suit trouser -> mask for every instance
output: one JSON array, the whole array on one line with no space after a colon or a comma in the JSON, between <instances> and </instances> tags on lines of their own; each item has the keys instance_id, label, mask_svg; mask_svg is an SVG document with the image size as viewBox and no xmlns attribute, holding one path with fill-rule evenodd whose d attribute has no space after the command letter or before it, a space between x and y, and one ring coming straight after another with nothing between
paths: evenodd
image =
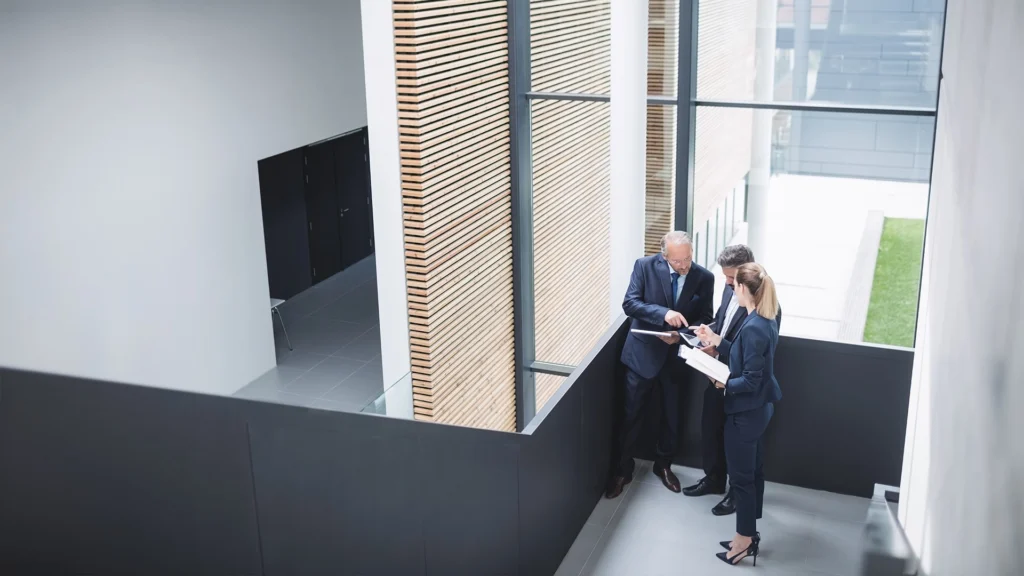
<instances>
[{"instance_id":1,"label":"suit trouser","mask_svg":"<svg viewBox=\"0 0 1024 576\"><path fill-rule=\"evenodd\" d=\"M678 434L678 384L671 376L671 358L654 378L646 379L627 367L625 379L625 413L617 444L615 475L631 477L635 465L633 458L638 440L643 430L644 419L651 396L656 385L660 384L662 400L662 416L656 454L655 467L669 467L675 454Z\"/></svg>"},{"instance_id":2,"label":"suit trouser","mask_svg":"<svg viewBox=\"0 0 1024 576\"><path fill-rule=\"evenodd\" d=\"M736 505L736 530L739 535L752 537L756 535L756 522L762 515L764 488L763 461L763 435L774 412L773 404L769 403L760 408L728 415L725 430L726 455L732 490Z\"/></svg>"},{"instance_id":3,"label":"suit trouser","mask_svg":"<svg viewBox=\"0 0 1024 576\"><path fill-rule=\"evenodd\" d=\"M726 422L725 407L723 391L715 387L710 381L704 393L701 421L702 428L701 437L703 470L707 477L724 481L727 474L727 466L724 435Z\"/></svg>"}]
</instances>

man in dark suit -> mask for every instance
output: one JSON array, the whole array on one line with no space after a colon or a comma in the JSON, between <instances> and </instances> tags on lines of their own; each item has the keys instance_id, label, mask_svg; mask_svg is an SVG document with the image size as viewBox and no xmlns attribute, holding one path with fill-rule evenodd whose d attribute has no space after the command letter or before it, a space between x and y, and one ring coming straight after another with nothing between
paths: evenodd
<instances>
[{"instance_id":1,"label":"man in dark suit","mask_svg":"<svg viewBox=\"0 0 1024 576\"><path fill-rule=\"evenodd\" d=\"M631 480L635 464L633 458L636 443L643 427L643 417L649 399L657 383L661 388L663 412L653 471L672 492L680 492L679 481L670 468L675 453L678 434L678 388L682 383L671 378L673 364L683 365L678 358L679 329L709 321L712 317L714 275L706 269L692 262L693 248L691 239L685 232L675 231L663 237L661 254L637 259L623 304L623 310L632 320L632 329L675 332L670 338L629 333L620 358L626 368L625 412L613 460L613 469L605 497L616 498Z\"/></svg>"},{"instance_id":2,"label":"man in dark suit","mask_svg":"<svg viewBox=\"0 0 1024 576\"><path fill-rule=\"evenodd\" d=\"M702 413L702 458L705 475L697 484L687 487L682 491L688 496L700 496L708 494L725 494L724 498L711 511L718 516L735 513L735 503L731 490L726 490L727 471L724 440L725 416L724 397L721 390L716 388L710 379L704 394ZM748 312L739 305L734 295L735 276L738 268L745 264L755 262L751 249L744 245L733 245L725 248L718 257L717 261L725 277L726 281L720 306L714 318L713 331L723 336L723 341L718 348L709 345L701 350L728 365L729 360L728 351L724 349L734 340ZM781 326L781 308L775 322Z\"/></svg>"}]
</instances>

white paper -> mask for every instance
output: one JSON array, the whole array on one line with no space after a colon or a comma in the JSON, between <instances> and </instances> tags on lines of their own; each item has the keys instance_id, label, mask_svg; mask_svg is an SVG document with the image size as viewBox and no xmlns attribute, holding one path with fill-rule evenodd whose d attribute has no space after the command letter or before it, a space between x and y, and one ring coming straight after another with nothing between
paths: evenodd
<instances>
[{"instance_id":1,"label":"white paper","mask_svg":"<svg viewBox=\"0 0 1024 576\"><path fill-rule=\"evenodd\" d=\"M725 383L729 380L730 372L729 367L701 351L684 347L680 347L679 356L685 359L687 364L709 377L719 382Z\"/></svg>"}]
</instances>

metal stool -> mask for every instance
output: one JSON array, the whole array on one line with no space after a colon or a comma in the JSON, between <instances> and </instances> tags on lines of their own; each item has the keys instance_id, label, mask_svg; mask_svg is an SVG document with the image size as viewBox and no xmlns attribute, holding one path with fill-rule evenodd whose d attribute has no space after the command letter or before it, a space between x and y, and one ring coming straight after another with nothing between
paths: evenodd
<instances>
[{"instance_id":1,"label":"metal stool","mask_svg":"<svg viewBox=\"0 0 1024 576\"><path fill-rule=\"evenodd\" d=\"M276 314L280 322L286 338L286 342L290 351L293 350L287 331L286 327L278 307L285 302L284 300L271 298L270 300L270 304L272 315Z\"/></svg>"}]
</instances>

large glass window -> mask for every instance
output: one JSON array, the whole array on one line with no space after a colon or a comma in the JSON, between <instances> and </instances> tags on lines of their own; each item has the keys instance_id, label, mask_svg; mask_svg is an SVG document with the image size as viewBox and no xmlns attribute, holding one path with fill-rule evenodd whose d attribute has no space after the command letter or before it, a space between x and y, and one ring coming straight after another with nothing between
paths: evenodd
<instances>
[{"instance_id":1,"label":"large glass window","mask_svg":"<svg viewBox=\"0 0 1024 576\"><path fill-rule=\"evenodd\" d=\"M694 229L697 233L698 258L711 268L719 250L730 243L748 243L776 282L784 313L783 334L838 340L912 346L926 211L934 118L927 117L715 108L698 108L696 157L706 159L695 167ZM770 128L770 132L751 131L758 120ZM728 141L732 154L724 154L722 141ZM737 225L739 211L745 212L745 224Z\"/></svg>"},{"instance_id":2,"label":"large glass window","mask_svg":"<svg viewBox=\"0 0 1024 576\"><path fill-rule=\"evenodd\" d=\"M835 340L913 346L929 181L945 2L928 0L791 0L736 2L728 0L693 0L697 5L696 93L690 225L696 239L696 260L714 270L717 254L730 243L747 243L776 280L784 313L783 334Z\"/></svg>"},{"instance_id":3,"label":"large glass window","mask_svg":"<svg viewBox=\"0 0 1024 576\"><path fill-rule=\"evenodd\" d=\"M945 4L943 0L788 0L766 1L699 0L697 99L817 102L878 106L933 107L936 103ZM775 47L772 59L754 59L755 51L765 45ZM765 89L753 92L754 82L764 83ZM768 13L757 12L767 6Z\"/></svg>"}]
</instances>

